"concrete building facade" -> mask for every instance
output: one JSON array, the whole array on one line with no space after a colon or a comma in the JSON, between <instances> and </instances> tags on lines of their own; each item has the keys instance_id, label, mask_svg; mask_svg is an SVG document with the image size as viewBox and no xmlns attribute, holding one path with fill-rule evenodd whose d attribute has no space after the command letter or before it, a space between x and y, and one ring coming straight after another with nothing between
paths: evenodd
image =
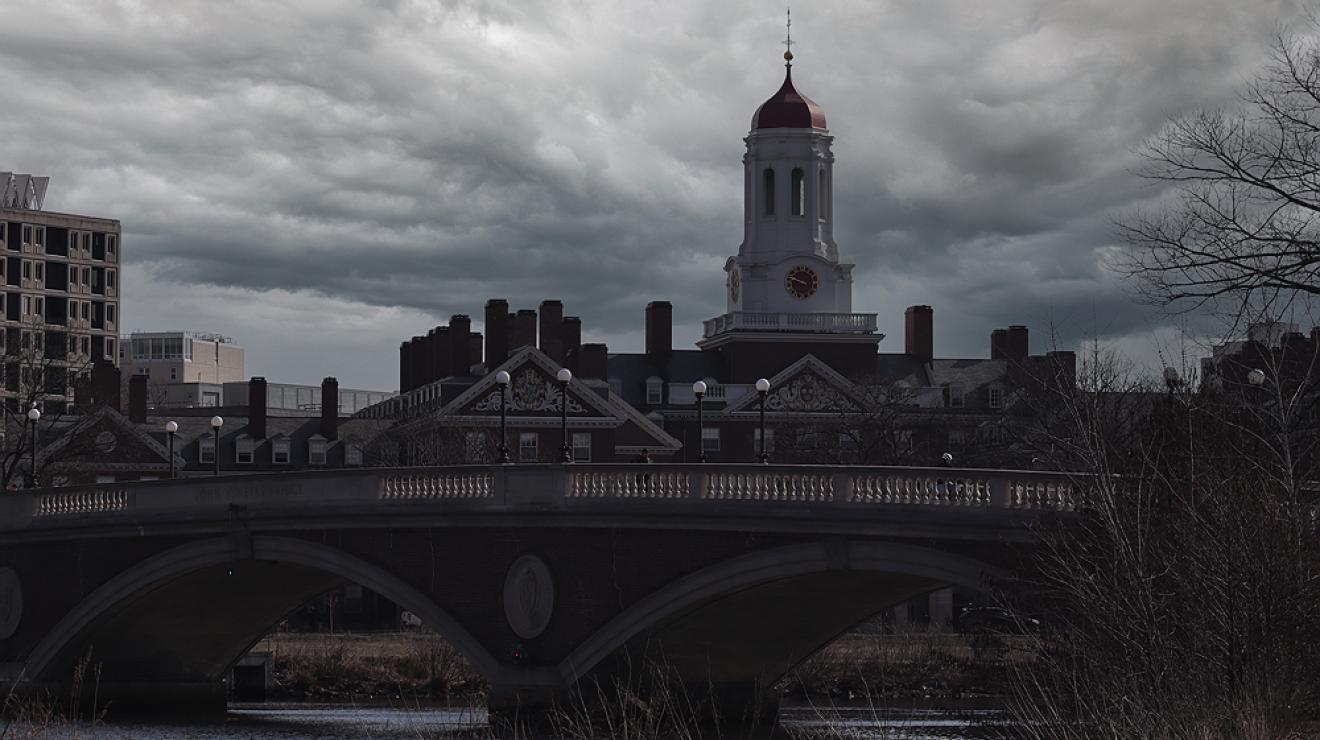
<instances>
[{"instance_id":1,"label":"concrete building facade","mask_svg":"<svg viewBox=\"0 0 1320 740\"><path fill-rule=\"evenodd\" d=\"M51 212L42 209L48 179L0 171L0 241L5 253L0 265L0 306L3 310L0 346L5 360L3 389L0 395L11 409L36 400L48 411L64 409L72 399L78 380L89 372L92 363L103 360L117 364L120 315L122 243L120 221L113 219Z\"/></svg>"}]
</instances>

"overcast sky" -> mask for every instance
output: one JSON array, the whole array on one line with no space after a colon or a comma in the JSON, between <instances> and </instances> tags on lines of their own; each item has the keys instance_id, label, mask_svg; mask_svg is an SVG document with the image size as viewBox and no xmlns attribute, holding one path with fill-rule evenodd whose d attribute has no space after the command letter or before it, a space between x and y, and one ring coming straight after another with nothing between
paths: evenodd
<instances>
[{"instance_id":1,"label":"overcast sky","mask_svg":"<svg viewBox=\"0 0 1320 740\"><path fill-rule=\"evenodd\" d=\"M399 342L460 312L479 320L487 297L506 297L518 308L556 297L583 320L586 338L625 352L641 350L643 305L657 298L675 303L675 343L691 347L703 320L724 311L723 263L741 241L742 143L752 113L782 82L783 3L762 0L278 2L5 0L0 33L0 169L52 176L47 209L121 219L124 228L123 329L194 329L232 334L247 350L247 372L283 382L313 382L333 373L344 386L394 389ZM938 355L986 356L990 329L1016 322L1031 326L1034 352L1098 336L1141 355L1177 321L1136 303L1103 263L1114 241L1110 221L1154 194L1131 175L1135 149L1169 118L1201 106L1228 105L1265 58L1273 32L1302 16L1297 1L1227 0L814 0L794 8L795 82L825 110L835 142L836 237L843 257L856 263L854 310L878 313L886 351L902 351L902 310L913 303L934 305Z\"/></svg>"}]
</instances>

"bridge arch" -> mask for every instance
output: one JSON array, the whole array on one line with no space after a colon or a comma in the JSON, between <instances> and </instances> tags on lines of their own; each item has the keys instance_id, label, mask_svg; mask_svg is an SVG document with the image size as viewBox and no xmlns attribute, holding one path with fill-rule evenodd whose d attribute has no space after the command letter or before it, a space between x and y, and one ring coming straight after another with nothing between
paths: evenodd
<instances>
[{"instance_id":1,"label":"bridge arch","mask_svg":"<svg viewBox=\"0 0 1320 740\"><path fill-rule=\"evenodd\" d=\"M242 541L232 537L220 537L178 546L149 558L120 573L90 593L37 643L25 662L23 676L34 681L68 679L57 672L72 660L76 660L100 627L118 620L115 632L122 630L128 613L141 615L144 609L168 600L171 587L222 568L231 577L236 569L251 569L254 574L264 567L283 566L281 576L263 584L268 589L286 586L286 592L275 594L270 610L252 615L236 630L231 641L217 648L218 659L208 663L219 671L209 676L184 676L201 681L214 681L280 619L307 600L343 582L354 582L365 586L418 615L426 625L448 640L484 677L492 678L500 672L499 662L466 629L432 599L384 569L338 549L303 539L258 535ZM238 602L227 605L236 614L247 606ZM107 674L110 681L124 679ZM99 659L103 653L97 650L93 657Z\"/></svg>"},{"instance_id":2,"label":"bridge arch","mask_svg":"<svg viewBox=\"0 0 1320 740\"><path fill-rule=\"evenodd\" d=\"M799 645L767 663L762 661L746 678L768 685L845 631L878 612L914 596L948 586L959 586L975 589L985 587L987 578L1003 577L1004 571L974 558L934 548L899 543L832 540L770 549L735 557L679 579L632 605L587 639L557 666L564 683L569 686L620 652L663 633L682 621L697 624L734 600L758 594L774 599L773 588L790 584L822 584L826 592L853 587L882 586L882 590L859 599L856 608L822 616L813 634L804 636ZM670 634L670 639L685 640L685 636Z\"/></svg>"}]
</instances>

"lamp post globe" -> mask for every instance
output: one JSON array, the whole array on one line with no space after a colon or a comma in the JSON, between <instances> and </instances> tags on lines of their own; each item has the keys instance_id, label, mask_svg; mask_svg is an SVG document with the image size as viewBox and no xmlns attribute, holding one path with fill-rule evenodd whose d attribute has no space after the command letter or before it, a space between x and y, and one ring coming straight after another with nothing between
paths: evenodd
<instances>
[{"instance_id":1,"label":"lamp post globe","mask_svg":"<svg viewBox=\"0 0 1320 740\"><path fill-rule=\"evenodd\" d=\"M219 441L220 435L220 431L224 423L223 418L218 415L211 417L210 424L213 430L214 439L213 456L213 476L218 477L220 466L219 462L220 458L220 446Z\"/></svg>"},{"instance_id":2,"label":"lamp post globe","mask_svg":"<svg viewBox=\"0 0 1320 740\"><path fill-rule=\"evenodd\" d=\"M563 464L573 462L572 449L569 443L567 424L568 385L574 375L568 368L561 368L555 376L561 387L561 456L560 460Z\"/></svg>"},{"instance_id":3,"label":"lamp post globe","mask_svg":"<svg viewBox=\"0 0 1320 740\"><path fill-rule=\"evenodd\" d=\"M495 374L495 381L499 387L500 399L500 426L499 463L504 464L511 462L507 443L506 422L507 417L506 402L506 394L511 378L508 372L501 370Z\"/></svg>"},{"instance_id":4,"label":"lamp post globe","mask_svg":"<svg viewBox=\"0 0 1320 740\"><path fill-rule=\"evenodd\" d=\"M37 408L35 400L26 414L31 426L31 484L34 489L39 485L38 480L36 460L37 454L37 424L41 416L41 411Z\"/></svg>"},{"instance_id":5,"label":"lamp post globe","mask_svg":"<svg viewBox=\"0 0 1320 740\"><path fill-rule=\"evenodd\" d=\"M758 457L759 462L763 464L768 464L768 457L766 443L765 412L766 399L770 388L770 383L768 379L764 378L759 378L755 384L755 388L759 395L759 416L760 438L760 447Z\"/></svg>"},{"instance_id":6,"label":"lamp post globe","mask_svg":"<svg viewBox=\"0 0 1320 740\"><path fill-rule=\"evenodd\" d=\"M949 452L944 452L941 457L941 460L944 466L948 467L952 467L953 461L953 455Z\"/></svg>"},{"instance_id":7,"label":"lamp post globe","mask_svg":"<svg viewBox=\"0 0 1320 740\"><path fill-rule=\"evenodd\" d=\"M170 479L174 479L176 475L174 455L174 439L178 429L178 423L170 419L164 426L168 439L168 447L170 470Z\"/></svg>"},{"instance_id":8,"label":"lamp post globe","mask_svg":"<svg viewBox=\"0 0 1320 740\"><path fill-rule=\"evenodd\" d=\"M703 398L707 390L707 384L703 381L699 380L693 383L692 388L696 400L697 416L697 443L699 454L699 462L703 463L707 462L707 458L704 448L704 431Z\"/></svg>"},{"instance_id":9,"label":"lamp post globe","mask_svg":"<svg viewBox=\"0 0 1320 740\"><path fill-rule=\"evenodd\" d=\"M1256 368L1249 371L1247 375L1247 380L1250 385L1258 387L1263 385L1267 378L1266 374L1263 370Z\"/></svg>"}]
</instances>

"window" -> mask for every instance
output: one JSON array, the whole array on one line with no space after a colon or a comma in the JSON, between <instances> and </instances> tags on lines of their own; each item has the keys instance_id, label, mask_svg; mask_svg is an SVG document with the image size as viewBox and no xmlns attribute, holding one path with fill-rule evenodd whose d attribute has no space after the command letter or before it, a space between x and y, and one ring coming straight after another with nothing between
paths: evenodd
<instances>
[{"instance_id":1,"label":"window","mask_svg":"<svg viewBox=\"0 0 1320 740\"><path fill-rule=\"evenodd\" d=\"M118 235L110 235L107 237L106 256L107 261L114 262L116 259Z\"/></svg>"},{"instance_id":2,"label":"window","mask_svg":"<svg viewBox=\"0 0 1320 740\"><path fill-rule=\"evenodd\" d=\"M32 244L32 226L24 224L21 230L21 240L24 246Z\"/></svg>"},{"instance_id":3,"label":"window","mask_svg":"<svg viewBox=\"0 0 1320 740\"><path fill-rule=\"evenodd\" d=\"M1002 408L1003 400L1003 396L1002 389L997 387L991 387L988 392L988 403L990 408L994 409L998 409Z\"/></svg>"},{"instance_id":4,"label":"window","mask_svg":"<svg viewBox=\"0 0 1320 740\"><path fill-rule=\"evenodd\" d=\"M79 232L70 230L68 233L68 237L67 246L70 251L77 251L79 240Z\"/></svg>"},{"instance_id":5,"label":"window","mask_svg":"<svg viewBox=\"0 0 1320 740\"><path fill-rule=\"evenodd\" d=\"M39 261L34 263L34 278L38 281L44 281L44 262Z\"/></svg>"},{"instance_id":6,"label":"window","mask_svg":"<svg viewBox=\"0 0 1320 740\"><path fill-rule=\"evenodd\" d=\"M85 258L91 249L92 235L90 232L85 232L81 234L82 239L81 248Z\"/></svg>"},{"instance_id":7,"label":"window","mask_svg":"<svg viewBox=\"0 0 1320 740\"><path fill-rule=\"evenodd\" d=\"M220 396L219 392L213 391L203 391L201 395L201 406L206 407L218 407L220 403Z\"/></svg>"},{"instance_id":8,"label":"window","mask_svg":"<svg viewBox=\"0 0 1320 740\"><path fill-rule=\"evenodd\" d=\"M86 301L82 301L80 304L80 311L81 319L85 321L90 321L90 303Z\"/></svg>"},{"instance_id":9,"label":"window","mask_svg":"<svg viewBox=\"0 0 1320 740\"><path fill-rule=\"evenodd\" d=\"M32 297L25 294L22 298L22 302L21 306L22 310L22 314L26 316L32 314Z\"/></svg>"},{"instance_id":10,"label":"window","mask_svg":"<svg viewBox=\"0 0 1320 740\"><path fill-rule=\"evenodd\" d=\"M288 464L290 461L290 442L288 438L279 438L272 441L272 462L275 464Z\"/></svg>"},{"instance_id":11,"label":"window","mask_svg":"<svg viewBox=\"0 0 1320 740\"><path fill-rule=\"evenodd\" d=\"M363 453L361 444L355 441L347 442L345 450L345 465L360 466L363 462Z\"/></svg>"},{"instance_id":12,"label":"window","mask_svg":"<svg viewBox=\"0 0 1320 740\"><path fill-rule=\"evenodd\" d=\"M326 454L327 443L326 439L314 438L309 440L308 445L308 462L312 465L325 465L327 457Z\"/></svg>"},{"instance_id":13,"label":"window","mask_svg":"<svg viewBox=\"0 0 1320 740\"><path fill-rule=\"evenodd\" d=\"M646 384L646 404L653 406L660 405L663 401L663 381L658 378L652 377L647 379Z\"/></svg>"},{"instance_id":14,"label":"window","mask_svg":"<svg viewBox=\"0 0 1320 740\"><path fill-rule=\"evenodd\" d=\"M114 474L97 474L95 480L96 484L103 484L112 483L116 482Z\"/></svg>"},{"instance_id":15,"label":"window","mask_svg":"<svg viewBox=\"0 0 1320 740\"><path fill-rule=\"evenodd\" d=\"M767 428L765 431L765 452L769 453L774 451L774 428ZM761 430L759 427L754 429L753 439L754 447L754 452L758 454L761 452Z\"/></svg>"},{"instance_id":16,"label":"window","mask_svg":"<svg viewBox=\"0 0 1320 740\"><path fill-rule=\"evenodd\" d=\"M0 242L5 242L7 239L7 222L0 222Z\"/></svg>"},{"instance_id":17,"label":"window","mask_svg":"<svg viewBox=\"0 0 1320 740\"><path fill-rule=\"evenodd\" d=\"M487 461L487 435L481 431L469 431L465 433L465 444L464 461L470 463L479 463Z\"/></svg>"},{"instance_id":18,"label":"window","mask_svg":"<svg viewBox=\"0 0 1320 740\"><path fill-rule=\"evenodd\" d=\"M237 439L235 446L235 461L239 464L251 464L253 461L253 456L255 444L253 439L245 435Z\"/></svg>"},{"instance_id":19,"label":"window","mask_svg":"<svg viewBox=\"0 0 1320 740\"><path fill-rule=\"evenodd\" d=\"M83 267L81 270L81 284L84 286L91 286L91 267Z\"/></svg>"},{"instance_id":20,"label":"window","mask_svg":"<svg viewBox=\"0 0 1320 740\"><path fill-rule=\"evenodd\" d=\"M29 261L25 260L21 262L22 274L22 278L25 280L31 279L32 263Z\"/></svg>"},{"instance_id":21,"label":"window","mask_svg":"<svg viewBox=\"0 0 1320 740\"><path fill-rule=\"evenodd\" d=\"M796 168L792 170L791 177L792 192L791 215L796 216L801 216L805 215L805 178L803 170Z\"/></svg>"},{"instance_id":22,"label":"window","mask_svg":"<svg viewBox=\"0 0 1320 740\"><path fill-rule=\"evenodd\" d=\"M964 392L962 386L958 384L952 384L948 386L949 408L964 408Z\"/></svg>"},{"instance_id":23,"label":"window","mask_svg":"<svg viewBox=\"0 0 1320 740\"><path fill-rule=\"evenodd\" d=\"M38 296L33 298L33 316L40 317L44 316L44 300L42 296Z\"/></svg>"},{"instance_id":24,"label":"window","mask_svg":"<svg viewBox=\"0 0 1320 740\"><path fill-rule=\"evenodd\" d=\"M116 272L113 270L106 270L106 287L113 290L116 286Z\"/></svg>"},{"instance_id":25,"label":"window","mask_svg":"<svg viewBox=\"0 0 1320 740\"><path fill-rule=\"evenodd\" d=\"M965 432L961 429L950 429L948 437L949 447L950 451L960 451L964 449L965 445Z\"/></svg>"},{"instance_id":26,"label":"window","mask_svg":"<svg viewBox=\"0 0 1320 740\"><path fill-rule=\"evenodd\" d=\"M716 452L720 450L720 429L717 427L703 427L702 432L702 450L705 452Z\"/></svg>"},{"instance_id":27,"label":"window","mask_svg":"<svg viewBox=\"0 0 1320 740\"><path fill-rule=\"evenodd\" d=\"M900 453L907 453L913 451L914 447L913 440L913 433L911 429L899 429L896 434L896 451Z\"/></svg>"},{"instance_id":28,"label":"window","mask_svg":"<svg viewBox=\"0 0 1320 740\"><path fill-rule=\"evenodd\" d=\"M572 433L572 448L573 460L576 462L591 462L591 433Z\"/></svg>"},{"instance_id":29,"label":"window","mask_svg":"<svg viewBox=\"0 0 1320 740\"><path fill-rule=\"evenodd\" d=\"M538 437L536 433L519 433L519 460L522 462L535 462L538 458Z\"/></svg>"},{"instance_id":30,"label":"window","mask_svg":"<svg viewBox=\"0 0 1320 740\"><path fill-rule=\"evenodd\" d=\"M44 247L44 235L45 231L43 226L36 226L34 229L34 245L38 247Z\"/></svg>"},{"instance_id":31,"label":"window","mask_svg":"<svg viewBox=\"0 0 1320 740\"><path fill-rule=\"evenodd\" d=\"M105 353L104 355L105 359L112 360L116 359L115 342L114 338L107 337L105 340Z\"/></svg>"},{"instance_id":32,"label":"window","mask_svg":"<svg viewBox=\"0 0 1320 740\"><path fill-rule=\"evenodd\" d=\"M170 371L170 381L177 381L177 368L171 366Z\"/></svg>"},{"instance_id":33,"label":"window","mask_svg":"<svg viewBox=\"0 0 1320 740\"><path fill-rule=\"evenodd\" d=\"M763 212L765 216L775 216L775 174L773 169L768 168L763 171Z\"/></svg>"},{"instance_id":34,"label":"window","mask_svg":"<svg viewBox=\"0 0 1320 740\"><path fill-rule=\"evenodd\" d=\"M106 305L106 320L108 324L114 324L116 320L116 304L111 303Z\"/></svg>"},{"instance_id":35,"label":"window","mask_svg":"<svg viewBox=\"0 0 1320 740\"><path fill-rule=\"evenodd\" d=\"M204 436L199 441L199 462L204 463L215 463L215 441L213 436Z\"/></svg>"}]
</instances>

